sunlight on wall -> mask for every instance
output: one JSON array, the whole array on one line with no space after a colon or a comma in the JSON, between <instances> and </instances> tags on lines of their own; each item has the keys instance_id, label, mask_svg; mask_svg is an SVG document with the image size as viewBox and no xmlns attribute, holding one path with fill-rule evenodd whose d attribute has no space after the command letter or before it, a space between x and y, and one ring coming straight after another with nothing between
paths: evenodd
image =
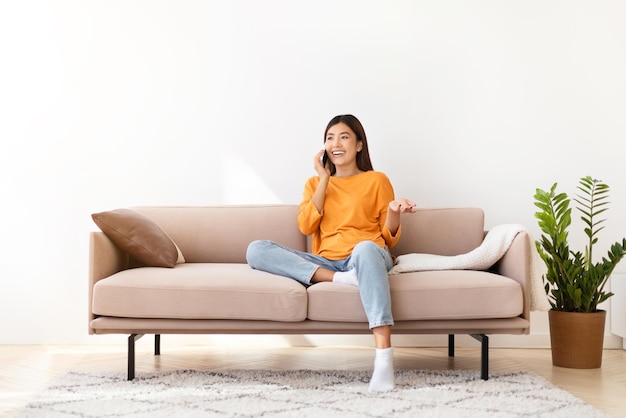
<instances>
[{"instance_id":1,"label":"sunlight on wall","mask_svg":"<svg viewBox=\"0 0 626 418\"><path fill-rule=\"evenodd\" d=\"M274 191L262 179L254 169L237 155L225 153L221 156L223 179L223 188L222 193L224 204L263 204L284 203Z\"/></svg>"}]
</instances>

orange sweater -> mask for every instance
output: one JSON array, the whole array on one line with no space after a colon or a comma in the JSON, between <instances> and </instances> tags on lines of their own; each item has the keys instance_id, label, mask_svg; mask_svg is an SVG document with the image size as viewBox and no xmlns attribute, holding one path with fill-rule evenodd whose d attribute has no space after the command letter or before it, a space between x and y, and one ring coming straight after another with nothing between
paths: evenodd
<instances>
[{"instance_id":1,"label":"orange sweater","mask_svg":"<svg viewBox=\"0 0 626 418\"><path fill-rule=\"evenodd\" d=\"M368 171L354 176L343 178L331 177L326 192L323 212L320 214L311 199L319 183L319 177L315 176L308 179L303 192L303 199L300 205L298 217L298 227L303 234L312 236L312 253L334 260L345 259L350 255L355 245L362 241L368 240L373 241L382 247L394 247L400 236L400 228L394 237L385 225L389 202L395 199L393 188L387 176L382 172Z\"/></svg>"}]
</instances>

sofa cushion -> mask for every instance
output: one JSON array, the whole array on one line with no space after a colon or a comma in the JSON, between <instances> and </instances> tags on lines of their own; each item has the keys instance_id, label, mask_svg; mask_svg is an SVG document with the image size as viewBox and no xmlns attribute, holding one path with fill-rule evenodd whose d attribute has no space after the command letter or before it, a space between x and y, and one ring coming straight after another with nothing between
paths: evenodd
<instances>
[{"instance_id":1,"label":"sofa cushion","mask_svg":"<svg viewBox=\"0 0 626 418\"><path fill-rule=\"evenodd\" d=\"M176 245L162 229L153 221L140 213L127 209L119 209L110 211L91 214L92 218L98 227L120 248L131 255L132 257L149 266L162 267L173 267L176 263L184 262L184 258Z\"/></svg>"},{"instance_id":2,"label":"sofa cushion","mask_svg":"<svg viewBox=\"0 0 626 418\"><path fill-rule=\"evenodd\" d=\"M147 267L124 270L97 282L93 290L92 310L94 314L106 316L140 318L205 319L255 320L268 320L288 322L295 322L305 320L307 312L307 298L305 286L293 280L252 269L246 264L214 263L188 263L178 265L171 269Z\"/></svg>"},{"instance_id":3,"label":"sofa cushion","mask_svg":"<svg viewBox=\"0 0 626 418\"><path fill-rule=\"evenodd\" d=\"M416 213L402 217L402 232L399 242L391 249L391 253L395 256L412 253L422 253L449 256L453 256L466 253L476 248L482 243L484 235L484 211L479 208L418 208Z\"/></svg>"},{"instance_id":4,"label":"sofa cushion","mask_svg":"<svg viewBox=\"0 0 626 418\"><path fill-rule=\"evenodd\" d=\"M417 320L442 320L510 318L518 316L523 312L523 293L519 283L506 277L488 272L457 270L453 271L432 271L396 274L389 277L394 321ZM309 302L308 318L313 320L359 322L367 321L358 289L353 286L330 283L318 283L308 288Z\"/></svg>"},{"instance_id":5,"label":"sofa cushion","mask_svg":"<svg viewBox=\"0 0 626 418\"><path fill-rule=\"evenodd\" d=\"M135 207L131 209L155 221L172 239L180 247L187 263L246 263L246 252L248 244L254 240L265 239L272 240L294 249L306 251L306 237L297 229L296 221L299 205L271 205L202 206L167 206Z\"/></svg>"}]
</instances>

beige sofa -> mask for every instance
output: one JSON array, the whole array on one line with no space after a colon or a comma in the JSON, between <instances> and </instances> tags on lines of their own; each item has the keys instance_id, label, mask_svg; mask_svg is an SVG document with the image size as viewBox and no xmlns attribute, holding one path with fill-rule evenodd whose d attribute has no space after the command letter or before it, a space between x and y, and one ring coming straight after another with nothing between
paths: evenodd
<instances>
[{"instance_id":1,"label":"beige sofa","mask_svg":"<svg viewBox=\"0 0 626 418\"><path fill-rule=\"evenodd\" d=\"M122 211L122 227L116 224L121 219L107 220L108 211L93 217L104 232L90 232L89 291L89 334L128 334L128 380L135 377L134 354L135 341L145 334L155 334L155 354L160 354L160 334L370 334L357 287L323 282L306 288L294 280L251 269L246 263L246 246L255 239L270 239L299 250L307 250L308 240L296 227L297 205L255 205L250 206L175 207L139 207ZM448 334L449 355L454 356L454 334L469 334L481 342L481 378L488 379L488 334L528 334L530 325L530 273L529 236L523 232L517 235L505 255L488 271L457 270L413 272L390 275L394 320L393 334ZM483 210L474 208L443 208L439 209L419 209L417 213L403 216L401 241L392 250L392 254L425 253L447 255L465 254L480 245L485 235ZM130 212L159 226L157 233L165 234L173 245L166 248L171 268L146 265L144 254L139 253L163 237L146 235L145 231L134 230L134 221L125 218Z\"/></svg>"}]
</instances>

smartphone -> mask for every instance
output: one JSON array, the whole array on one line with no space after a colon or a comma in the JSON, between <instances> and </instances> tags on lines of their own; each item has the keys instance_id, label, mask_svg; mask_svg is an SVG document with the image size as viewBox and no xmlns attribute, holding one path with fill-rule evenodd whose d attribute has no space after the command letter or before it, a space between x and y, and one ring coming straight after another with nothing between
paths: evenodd
<instances>
[{"instance_id":1,"label":"smartphone","mask_svg":"<svg viewBox=\"0 0 626 418\"><path fill-rule=\"evenodd\" d=\"M325 150L323 157L322 158L322 163L323 167L326 167L328 162L328 156Z\"/></svg>"}]
</instances>

